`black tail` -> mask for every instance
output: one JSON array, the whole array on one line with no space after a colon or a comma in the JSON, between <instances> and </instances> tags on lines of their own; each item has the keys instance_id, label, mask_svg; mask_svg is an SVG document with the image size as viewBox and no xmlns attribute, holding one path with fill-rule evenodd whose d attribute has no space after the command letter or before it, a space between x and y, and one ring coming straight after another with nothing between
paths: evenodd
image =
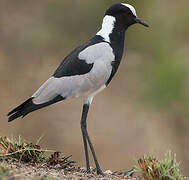
<instances>
[{"instance_id":1,"label":"black tail","mask_svg":"<svg viewBox=\"0 0 189 180\"><path fill-rule=\"evenodd\" d=\"M64 99L66 99L59 95L57 96L53 99L45 103L41 104L34 104L32 100L34 98L30 98L20 105L8 113L9 119L8 117L8 122L10 122L19 117L23 117L22 118L28 114L29 113L38 109L42 108L51 104L55 103Z\"/></svg>"}]
</instances>

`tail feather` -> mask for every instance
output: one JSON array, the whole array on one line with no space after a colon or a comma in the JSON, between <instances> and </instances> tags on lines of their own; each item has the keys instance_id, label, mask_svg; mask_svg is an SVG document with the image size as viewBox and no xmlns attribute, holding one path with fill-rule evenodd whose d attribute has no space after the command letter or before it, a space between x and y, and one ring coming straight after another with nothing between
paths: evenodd
<instances>
[{"instance_id":1,"label":"tail feather","mask_svg":"<svg viewBox=\"0 0 189 180\"><path fill-rule=\"evenodd\" d=\"M9 119L8 117L8 122L10 122L19 117L24 116L28 113L29 113L29 108L30 110L32 106L34 106L33 102L32 101L33 98L30 98L23 103L17 107L13 109L13 110L8 113Z\"/></svg>"},{"instance_id":2,"label":"tail feather","mask_svg":"<svg viewBox=\"0 0 189 180\"><path fill-rule=\"evenodd\" d=\"M21 112L19 111L15 113L8 118L8 122L10 122L19 117L23 116Z\"/></svg>"},{"instance_id":3,"label":"tail feather","mask_svg":"<svg viewBox=\"0 0 189 180\"><path fill-rule=\"evenodd\" d=\"M41 104L34 104L32 100L33 98L34 97L30 98L20 105L8 113L9 119L8 117L8 122L10 122L19 117L23 117L25 116L29 113L36 110L47 106L51 104L55 103L64 99L66 99L59 95L57 96L53 99L45 103Z\"/></svg>"},{"instance_id":4,"label":"tail feather","mask_svg":"<svg viewBox=\"0 0 189 180\"><path fill-rule=\"evenodd\" d=\"M20 109L24 109L22 108L29 103L33 98L30 98L23 103L17 107L13 109L13 110L8 113L8 116L16 112L22 110Z\"/></svg>"}]
</instances>

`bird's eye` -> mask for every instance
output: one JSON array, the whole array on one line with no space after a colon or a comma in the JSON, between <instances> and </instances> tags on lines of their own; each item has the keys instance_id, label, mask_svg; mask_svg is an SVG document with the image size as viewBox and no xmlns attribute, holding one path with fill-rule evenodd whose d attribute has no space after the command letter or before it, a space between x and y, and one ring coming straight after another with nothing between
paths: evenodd
<instances>
[{"instance_id":1,"label":"bird's eye","mask_svg":"<svg viewBox=\"0 0 189 180\"><path fill-rule=\"evenodd\" d=\"M129 10L127 13L128 16L132 16L132 14Z\"/></svg>"}]
</instances>

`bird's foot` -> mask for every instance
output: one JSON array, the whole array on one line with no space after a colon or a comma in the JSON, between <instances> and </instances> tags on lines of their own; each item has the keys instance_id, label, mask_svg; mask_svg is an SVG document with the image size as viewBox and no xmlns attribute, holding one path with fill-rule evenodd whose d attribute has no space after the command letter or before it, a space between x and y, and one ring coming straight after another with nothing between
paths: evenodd
<instances>
[{"instance_id":1,"label":"bird's foot","mask_svg":"<svg viewBox=\"0 0 189 180\"><path fill-rule=\"evenodd\" d=\"M89 167L89 169L88 169L87 167L87 172L86 170L87 174L91 174L92 173Z\"/></svg>"},{"instance_id":2,"label":"bird's foot","mask_svg":"<svg viewBox=\"0 0 189 180\"><path fill-rule=\"evenodd\" d=\"M124 173L125 176L132 177L133 175L136 171L136 169L134 168Z\"/></svg>"},{"instance_id":3,"label":"bird's foot","mask_svg":"<svg viewBox=\"0 0 189 180\"><path fill-rule=\"evenodd\" d=\"M105 175L101 169L99 168L96 169L98 175L100 175L105 176Z\"/></svg>"}]
</instances>

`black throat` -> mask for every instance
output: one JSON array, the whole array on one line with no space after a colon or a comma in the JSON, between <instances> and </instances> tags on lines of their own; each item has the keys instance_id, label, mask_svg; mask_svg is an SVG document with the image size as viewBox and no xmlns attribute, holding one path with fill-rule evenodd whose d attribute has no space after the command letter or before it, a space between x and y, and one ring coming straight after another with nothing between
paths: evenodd
<instances>
[{"instance_id":1,"label":"black throat","mask_svg":"<svg viewBox=\"0 0 189 180\"><path fill-rule=\"evenodd\" d=\"M109 83L112 79L115 74L116 73L121 61L123 54L124 47L125 33L126 29L122 27L118 24L115 23L114 26L112 33L109 35L110 39L110 44L113 50L115 57L115 61L112 62L112 70L111 75L106 84L107 86Z\"/></svg>"},{"instance_id":2,"label":"black throat","mask_svg":"<svg viewBox=\"0 0 189 180\"><path fill-rule=\"evenodd\" d=\"M114 26L112 33L109 35L110 39L110 44L113 49L115 56L115 60L117 61L121 61L121 60L123 53L124 47L125 33L126 29L119 25L120 24L115 23Z\"/></svg>"},{"instance_id":3,"label":"black throat","mask_svg":"<svg viewBox=\"0 0 189 180\"><path fill-rule=\"evenodd\" d=\"M111 31L109 32L108 37L109 40L108 41L106 36L105 38L103 33L99 33L102 29L97 33L97 35L92 38L91 41L92 42L98 43L103 42L109 43L109 44L113 50L113 52L115 56L115 60L113 61L112 62L112 70L111 75L106 83L107 86L115 74L116 73L121 61L123 54L124 46L125 32L128 27L124 27L122 24L122 23L115 21L113 27ZM104 26L106 27L101 27L106 29L107 28L105 24Z\"/></svg>"}]
</instances>

